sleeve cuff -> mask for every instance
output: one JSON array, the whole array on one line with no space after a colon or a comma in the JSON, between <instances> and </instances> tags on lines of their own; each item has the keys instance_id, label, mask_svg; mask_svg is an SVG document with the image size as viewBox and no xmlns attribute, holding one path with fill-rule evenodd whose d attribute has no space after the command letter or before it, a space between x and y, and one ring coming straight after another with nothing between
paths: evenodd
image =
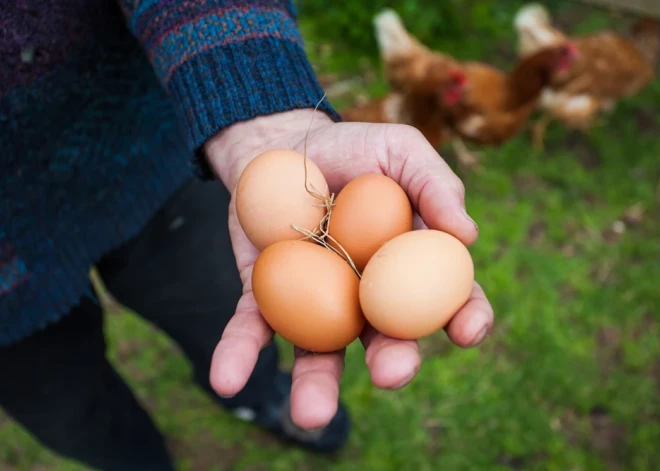
<instances>
[{"instance_id":1,"label":"sleeve cuff","mask_svg":"<svg viewBox=\"0 0 660 471\"><path fill-rule=\"evenodd\" d=\"M168 87L181 121L184 125L190 148L195 152L197 169L203 178L211 178L212 174L200 149L205 141L222 129L236 122L252 119L257 116L316 106L324 94L303 50L298 44L290 41L269 37L233 43L199 54L185 62L174 71L169 80ZM342 119L326 99L319 107L319 111L325 111L335 122Z\"/></svg>"}]
</instances>

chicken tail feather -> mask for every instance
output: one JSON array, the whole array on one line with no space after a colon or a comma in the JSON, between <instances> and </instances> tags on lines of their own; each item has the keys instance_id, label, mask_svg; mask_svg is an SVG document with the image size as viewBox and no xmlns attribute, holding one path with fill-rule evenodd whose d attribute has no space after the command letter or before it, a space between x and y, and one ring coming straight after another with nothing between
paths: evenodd
<instances>
[{"instance_id":1,"label":"chicken tail feather","mask_svg":"<svg viewBox=\"0 0 660 471\"><path fill-rule=\"evenodd\" d=\"M388 8L383 10L374 17L373 21L381 57L386 60L399 56L408 54L417 47L416 42L408 33L400 17L393 9Z\"/></svg>"},{"instance_id":2,"label":"chicken tail feather","mask_svg":"<svg viewBox=\"0 0 660 471\"><path fill-rule=\"evenodd\" d=\"M530 3L519 9L514 18L514 26L519 36L518 47L518 53L521 57L536 53L539 49L562 42L566 39L565 35L552 26L552 20L549 12L543 5L536 3Z\"/></svg>"},{"instance_id":3,"label":"chicken tail feather","mask_svg":"<svg viewBox=\"0 0 660 471\"><path fill-rule=\"evenodd\" d=\"M517 30L526 29L531 29L541 27L551 27L551 17L547 9L540 4L534 3L530 3L520 8L514 18L514 25Z\"/></svg>"}]
</instances>

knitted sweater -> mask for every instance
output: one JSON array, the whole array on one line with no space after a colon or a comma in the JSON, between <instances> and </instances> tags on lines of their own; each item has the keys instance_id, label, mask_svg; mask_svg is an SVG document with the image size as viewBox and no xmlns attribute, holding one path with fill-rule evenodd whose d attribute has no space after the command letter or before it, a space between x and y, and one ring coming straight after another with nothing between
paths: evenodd
<instances>
[{"instance_id":1,"label":"knitted sweater","mask_svg":"<svg viewBox=\"0 0 660 471\"><path fill-rule=\"evenodd\" d=\"M243 0L14 0L0 7L0 345L8 345L59 319L86 293L92 294L88 276L89 268L106 252L136 235L153 213L187 179L194 175L196 152L205 140L230 124L264 114L314 106L323 94L304 52L293 5L289 1ZM339 119L328 103L321 108Z\"/></svg>"}]
</instances>

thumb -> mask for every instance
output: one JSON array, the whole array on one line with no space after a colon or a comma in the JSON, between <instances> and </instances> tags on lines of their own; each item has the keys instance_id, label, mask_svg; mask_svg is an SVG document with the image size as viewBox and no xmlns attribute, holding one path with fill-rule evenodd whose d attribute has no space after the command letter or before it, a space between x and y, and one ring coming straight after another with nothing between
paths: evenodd
<instances>
[{"instance_id":1,"label":"thumb","mask_svg":"<svg viewBox=\"0 0 660 471\"><path fill-rule=\"evenodd\" d=\"M421 133L414 128L403 125L386 125L381 127L380 134L374 132L368 139L374 148L379 150L378 156L384 173L398 182L407 194L427 228L439 230L452 234L466 245L470 245L475 242L478 236L478 227L468 214L465 207L465 188L463 183Z\"/></svg>"},{"instance_id":2,"label":"thumb","mask_svg":"<svg viewBox=\"0 0 660 471\"><path fill-rule=\"evenodd\" d=\"M235 315L231 319L224 330L220 341L216 347L212 358L210 374L210 382L214 390L223 397L232 397L243 389L250 377L258 360L260 351L273 340L274 333L259 312L252 291L247 291L238 302Z\"/></svg>"}]
</instances>

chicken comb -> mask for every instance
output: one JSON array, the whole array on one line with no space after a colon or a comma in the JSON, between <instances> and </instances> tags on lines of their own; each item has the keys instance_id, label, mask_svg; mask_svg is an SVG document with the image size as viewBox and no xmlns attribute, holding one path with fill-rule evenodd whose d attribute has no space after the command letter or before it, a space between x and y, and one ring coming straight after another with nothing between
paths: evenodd
<instances>
[{"instance_id":1,"label":"chicken comb","mask_svg":"<svg viewBox=\"0 0 660 471\"><path fill-rule=\"evenodd\" d=\"M573 57L577 56L579 51L577 46L574 42L570 41L566 41L563 45L569 53Z\"/></svg>"},{"instance_id":2,"label":"chicken comb","mask_svg":"<svg viewBox=\"0 0 660 471\"><path fill-rule=\"evenodd\" d=\"M458 69L455 69L450 71L450 77L455 84L459 85L463 85L466 83L467 79L465 75L462 71Z\"/></svg>"}]
</instances>

